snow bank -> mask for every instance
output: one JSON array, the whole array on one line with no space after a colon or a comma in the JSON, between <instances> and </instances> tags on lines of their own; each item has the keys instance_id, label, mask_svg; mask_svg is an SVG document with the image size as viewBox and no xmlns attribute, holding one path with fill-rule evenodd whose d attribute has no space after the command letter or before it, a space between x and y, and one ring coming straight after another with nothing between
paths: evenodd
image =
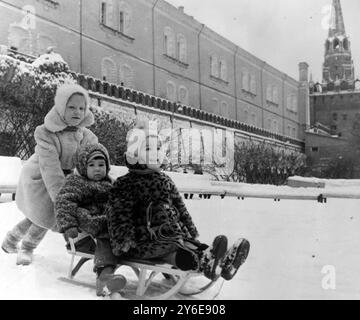
<instances>
[{"instance_id":1,"label":"snow bank","mask_svg":"<svg viewBox=\"0 0 360 320\"><path fill-rule=\"evenodd\" d=\"M356 186L360 187L360 179L323 179L312 177L308 177L294 176L288 178L288 181L294 181L307 183L322 184L327 187L356 187Z\"/></svg>"}]
</instances>

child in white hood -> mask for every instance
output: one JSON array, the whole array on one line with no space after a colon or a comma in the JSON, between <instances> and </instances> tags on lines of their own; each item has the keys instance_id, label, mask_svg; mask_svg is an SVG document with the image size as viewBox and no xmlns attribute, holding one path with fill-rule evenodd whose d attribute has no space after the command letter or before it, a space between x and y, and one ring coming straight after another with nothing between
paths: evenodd
<instances>
[{"instance_id":1,"label":"child in white hood","mask_svg":"<svg viewBox=\"0 0 360 320\"><path fill-rule=\"evenodd\" d=\"M2 249L8 253L17 253L17 265L29 265L32 261L33 251L44 237L48 229L55 228L56 222L54 204L57 195L65 180L65 176L72 172L75 167L76 153L80 146L89 143L97 143L98 139L87 127L94 123L94 117L90 110L90 99L87 91L79 85L73 84L64 84L57 89L54 106L45 117L44 123L36 128L34 136L36 142L35 153L25 163L22 169L16 192L16 205L22 211L26 218L17 224L12 230L8 232L2 244ZM21 246L17 245L21 242Z\"/></svg>"}]
</instances>

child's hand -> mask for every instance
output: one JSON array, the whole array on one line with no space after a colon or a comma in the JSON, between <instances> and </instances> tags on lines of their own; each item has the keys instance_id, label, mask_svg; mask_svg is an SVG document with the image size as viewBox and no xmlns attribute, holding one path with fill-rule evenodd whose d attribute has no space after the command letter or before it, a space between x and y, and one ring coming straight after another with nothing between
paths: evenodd
<instances>
[{"instance_id":1,"label":"child's hand","mask_svg":"<svg viewBox=\"0 0 360 320\"><path fill-rule=\"evenodd\" d=\"M70 238L74 239L75 238L78 236L78 229L75 227L74 227L67 229L64 233L64 237L67 242L69 239Z\"/></svg>"},{"instance_id":2,"label":"child's hand","mask_svg":"<svg viewBox=\"0 0 360 320\"><path fill-rule=\"evenodd\" d=\"M136 246L136 243L132 241L127 241L129 242L124 242L122 246L122 250L123 252L127 252L131 249L130 248L134 247L133 248Z\"/></svg>"}]
</instances>

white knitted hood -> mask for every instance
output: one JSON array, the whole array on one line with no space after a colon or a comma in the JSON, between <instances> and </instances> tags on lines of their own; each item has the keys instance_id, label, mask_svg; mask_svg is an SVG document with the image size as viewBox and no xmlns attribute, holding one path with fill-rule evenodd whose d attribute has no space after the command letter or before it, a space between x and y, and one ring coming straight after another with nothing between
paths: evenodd
<instances>
[{"instance_id":1,"label":"white knitted hood","mask_svg":"<svg viewBox=\"0 0 360 320\"><path fill-rule=\"evenodd\" d=\"M44 120L44 124L47 129L52 132L58 132L63 130L70 125L65 122L64 117L66 105L69 99L73 94L77 93L82 94L85 98L86 103L85 116L83 120L77 127L86 127L91 126L94 122L94 117L92 113L89 108L90 106L90 99L88 93L84 88L79 85L75 84L64 84L58 87L55 98L55 103L51 110L49 111Z\"/></svg>"}]
</instances>

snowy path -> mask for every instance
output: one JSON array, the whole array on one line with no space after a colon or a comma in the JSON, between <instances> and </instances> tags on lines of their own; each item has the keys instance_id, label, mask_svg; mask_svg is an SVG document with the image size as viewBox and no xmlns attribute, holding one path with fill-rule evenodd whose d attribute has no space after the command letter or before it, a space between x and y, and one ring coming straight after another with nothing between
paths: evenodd
<instances>
[{"instance_id":1,"label":"snowy path","mask_svg":"<svg viewBox=\"0 0 360 320\"><path fill-rule=\"evenodd\" d=\"M232 281L224 283L218 299L360 299L360 200L331 200L326 204L320 204L314 201L287 201L275 202L270 200L252 199L239 200L227 198L223 200L214 196L211 200L188 200L186 204L200 230L201 240L209 243L216 234L226 234L231 242L241 235L251 240L251 248L249 258ZM66 275L70 257L65 251L63 238L58 234L49 232L36 252L34 263L28 267L15 266L16 256L6 254L0 250L0 299L98 299L92 289L62 282L57 279ZM14 202L6 202L6 196L1 196L0 205L0 240L5 234L23 216L17 210ZM336 269L336 290L324 290L321 284L324 276L321 272L325 265L333 265ZM80 272L79 279L94 283L94 276L91 263L87 263ZM129 278L129 286L134 285L133 276L130 270L121 269ZM208 299L213 297L214 291L196 298Z\"/></svg>"}]
</instances>

